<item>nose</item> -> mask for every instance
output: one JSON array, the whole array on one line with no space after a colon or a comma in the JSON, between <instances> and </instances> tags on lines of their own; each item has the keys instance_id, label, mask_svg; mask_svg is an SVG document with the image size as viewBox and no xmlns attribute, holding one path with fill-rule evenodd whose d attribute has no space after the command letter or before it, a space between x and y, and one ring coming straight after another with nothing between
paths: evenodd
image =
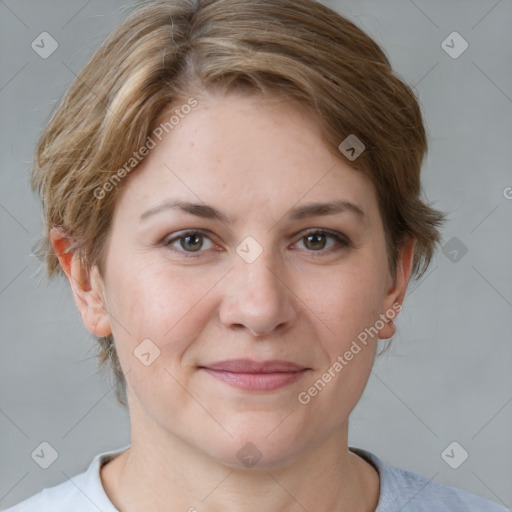
<instances>
[{"instance_id":1,"label":"nose","mask_svg":"<svg viewBox=\"0 0 512 512\"><path fill-rule=\"evenodd\" d=\"M282 265L278 266L272 259L272 255L264 251L254 262L248 263L242 259L235 262L234 268L230 271L224 284L224 291L223 298L220 308L220 320L225 327L230 329L247 330L252 336L261 337L270 334L274 331L283 331L288 329L294 324L299 312L299 300L290 283L285 282L287 276L283 269Z\"/></svg>"}]
</instances>

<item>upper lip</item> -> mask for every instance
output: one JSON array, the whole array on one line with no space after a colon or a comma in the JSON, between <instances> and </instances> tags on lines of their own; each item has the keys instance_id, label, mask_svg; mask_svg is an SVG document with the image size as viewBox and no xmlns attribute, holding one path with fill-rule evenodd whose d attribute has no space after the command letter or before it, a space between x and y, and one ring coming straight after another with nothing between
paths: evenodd
<instances>
[{"instance_id":1,"label":"upper lip","mask_svg":"<svg viewBox=\"0 0 512 512\"><path fill-rule=\"evenodd\" d=\"M307 369L306 367L289 361L279 360L256 361L249 359L232 359L201 366L201 368L206 368L214 370L225 371L236 373L292 373Z\"/></svg>"}]
</instances>

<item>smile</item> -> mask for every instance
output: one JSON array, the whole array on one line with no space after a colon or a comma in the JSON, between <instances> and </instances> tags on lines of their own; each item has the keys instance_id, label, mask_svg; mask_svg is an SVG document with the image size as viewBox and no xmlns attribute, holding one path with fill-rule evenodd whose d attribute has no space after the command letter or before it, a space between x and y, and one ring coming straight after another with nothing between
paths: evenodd
<instances>
[{"instance_id":1,"label":"smile","mask_svg":"<svg viewBox=\"0 0 512 512\"><path fill-rule=\"evenodd\" d=\"M272 391L294 383L302 377L305 373L310 371L311 369L292 362L275 360L269 361L255 361L247 359L238 359L236 360L230 360L199 367L214 378L234 387L248 391L260 392L261 391Z\"/></svg>"}]
</instances>

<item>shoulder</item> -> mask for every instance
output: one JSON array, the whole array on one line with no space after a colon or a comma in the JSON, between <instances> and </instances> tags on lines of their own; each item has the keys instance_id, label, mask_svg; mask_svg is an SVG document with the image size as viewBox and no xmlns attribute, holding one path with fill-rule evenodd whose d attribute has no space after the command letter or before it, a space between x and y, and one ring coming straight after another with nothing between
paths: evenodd
<instances>
[{"instance_id":1,"label":"shoulder","mask_svg":"<svg viewBox=\"0 0 512 512\"><path fill-rule=\"evenodd\" d=\"M83 502L80 498L78 489L68 481L53 487L43 489L30 497L8 509L2 512L30 512L34 511L45 512L51 512L49 511L59 512L67 510L73 510L73 507L79 506L83 506ZM74 477L74 480L79 483L84 474Z\"/></svg>"},{"instance_id":2,"label":"shoulder","mask_svg":"<svg viewBox=\"0 0 512 512\"><path fill-rule=\"evenodd\" d=\"M10 508L0 512L95 512L99 510L103 512L118 512L108 498L101 483L100 470L101 466L127 448L122 449L98 454L93 460L86 471L73 477L58 485L44 489Z\"/></svg>"},{"instance_id":3,"label":"shoulder","mask_svg":"<svg viewBox=\"0 0 512 512\"><path fill-rule=\"evenodd\" d=\"M374 465L379 472L381 483L381 487L377 512L430 512L434 510L438 512L511 512L506 507L463 490L435 482L425 477L409 471L386 464L375 455L365 450L350 447L350 450L361 456Z\"/></svg>"}]
</instances>

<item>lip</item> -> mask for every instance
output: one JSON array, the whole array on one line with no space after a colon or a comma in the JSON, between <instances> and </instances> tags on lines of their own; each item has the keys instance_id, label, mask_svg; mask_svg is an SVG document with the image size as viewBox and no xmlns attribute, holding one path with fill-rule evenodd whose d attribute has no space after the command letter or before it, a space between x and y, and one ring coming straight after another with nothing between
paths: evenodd
<instances>
[{"instance_id":1,"label":"lip","mask_svg":"<svg viewBox=\"0 0 512 512\"><path fill-rule=\"evenodd\" d=\"M281 360L277 360L257 361L249 359L231 359L202 366L212 370L219 370L236 373L249 373L253 374L268 373L288 373L295 372L306 369L305 367L289 361Z\"/></svg>"},{"instance_id":2,"label":"lip","mask_svg":"<svg viewBox=\"0 0 512 512\"><path fill-rule=\"evenodd\" d=\"M249 391L272 391L294 383L310 369L292 362L280 360L258 361L247 359L233 359L219 362L198 367L213 377L231 386Z\"/></svg>"}]
</instances>

